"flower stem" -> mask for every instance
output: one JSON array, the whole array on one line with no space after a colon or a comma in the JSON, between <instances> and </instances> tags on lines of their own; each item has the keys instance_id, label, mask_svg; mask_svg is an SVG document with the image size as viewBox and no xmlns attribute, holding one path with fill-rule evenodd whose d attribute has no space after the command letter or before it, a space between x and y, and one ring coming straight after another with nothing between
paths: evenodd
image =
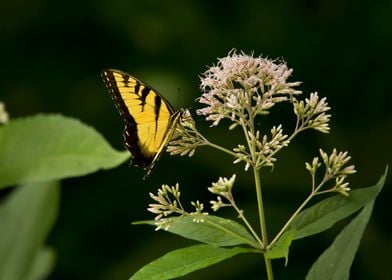
<instances>
[{"instance_id":1,"label":"flower stem","mask_svg":"<svg viewBox=\"0 0 392 280\"><path fill-rule=\"evenodd\" d=\"M260 245L262 247L266 247L260 239L259 237L251 225L248 221L243 213L243 211L239 209L237 205L235 203L234 199L231 199L230 202L232 207L235 209L239 216L243 221L249 230Z\"/></svg>"},{"instance_id":2,"label":"flower stem","mask_svg":"<svg viewBox=\"0 0 392 280\"><path fill-rule=\"evenodd\" d=\"M262 241L265 247L266 246L268 245L268 238L267 234L265 218L263 201L262 197L262 193L260 180L260 176L259 171L255 168L257 167L253 167L254 174L255 180L255 184L257 197L259 216L261 231ZM265 254L264 256L265 263L268 279L269 280L273 280L273 272L272 267L271 260L265 257Z\"/></svg>"},{"instance_id":3,"label":"flower stem","mask_svg":"<svg viewBox=\"0 0 392 280\"><path fill-rule=\"evenodd\" d=\"M314 180L314 176L312 176L312 191L309 195L297 209L292 215L286 223L272 241L269 245L269 247L272 247L291 224L293 221L302 210L308 203L313 197L323 192L319 192L320 189L324 184L327 180L325 174L324 178L317 187L315 187Z\"/></svg>"},{"instance_id":4,"label":"flower stem","mask_svg":"<svg viewBox=\"0 0 392 280\"><path fill-rule=\"evenodd\" d=\"M282 228L269 245L269 247L271 247L277 242L281 235L282 235L299 213L307 204L314 196L314 192L312 192L297 209L292 215L290 218Z\"/></svg>"},{"instance_id":5,"label":"flower stem","mask_svg":"<svg viewBox=\"0 0 392 280\"><path fill-rule=\"evenodd\" d=\"M265 264L267 273L268 280L272 280L274 279L272 267L271 262L271 260L264 255Z\"/></svg>"},{"instance_id":6,"label":"flower stem","mask_svg":"<svg viewBox=\"0 0 392 280\"><path fill-rule=\"evenodd\" d=\"M215 144L211 142L205 137L197 130L194 128L193 132L195 133L198 138L202 141L202 143L198 145L206 145L224 152L233 156L234 157L238 156L236 154L236 153L219 145ZM191 138L196 136L194 136L189 134L187 136Z\"/></svg>"},{"instance_id":7,"label":"flower stem","mask_svg":"<svg viewBox=\"0 0 392 280\"><path fill-rule=\"evenodd\" d=\"M205 146L206 145L208 145L209 146L217 149L233 156L236 157L236 153L234 153L234 152L223 147L215 144L206 140Z\"/></svg>"}]
</instances>

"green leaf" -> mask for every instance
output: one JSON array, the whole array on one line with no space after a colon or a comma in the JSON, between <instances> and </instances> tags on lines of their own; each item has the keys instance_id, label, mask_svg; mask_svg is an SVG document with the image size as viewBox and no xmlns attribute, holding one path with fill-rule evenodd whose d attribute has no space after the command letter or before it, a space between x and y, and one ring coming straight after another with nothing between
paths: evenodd
<instances>
[{"instance_id":1,"label":"green leaf","mask_svg":"<svg viewBox=\"0 0 392 280\"><path fill-rule=\"evenodd\" d=\"M35 257L42 258L42 256L37 255L42 247L52 226L55 221L57 215L59 199L59 187L57 182L42 182L38 183L27 184L14 189L0 207L0 279L15 280L29 279L28 273L33 273L35 264Z\"/></svg>"},{"instance_id":2,"label":"green leaf","mask_svg":"<svg viewBox=\"0 0 392 280\"><path fill-rule=\"evenodd\" d=\"M240 253L254 252L254 250L237 247L229 249L220 248L208 245L197 245L180 249L170 252L145 266L133 275L129 280L160 280L171 279L185 275L199 269L210 266Z\"/></svg>"},{"instance_id":3,"label":"green leaf","mask_svg":"<svg viewBox=\"0 0 392 280\"><path fill-rule=\"evenodd\" d=\"M25 280L39 280L46 279L52 270L55 264L56 255L54 250L52 248L46 247L42 247L38 252L31 266L29 271L27 272Z\"/></svg>"},{"instance_id":4,"label":"green leaf","mask_svg":"<svg viewBox=\"0 0 392 280\"><path fill-rule=\"evenodd\" d=\"M186 238L198 241L204 243L216 246L232 246L242 244L248 244L254 247L259 247L259 245L250 233L240 224L232 220L222 218L210 215L203 217L204 221L199 223L193 222L193 218L190 216L171 217L171 222L168 231ZM140 224L144 223L146 224L155 225L155 221L148 221L144 222L138 222L132 224Z\"/></svg>"},{"instance_id":5,"label":"green leaf","mask_svg":"<svg viewBox=\"0 0 392 280\"><path fill-rule=\"evenodd\" d=\"M115 167L129 158L129 153L116 151L107 142L95 129L80 122L79 120L58 115L38 115L30 117L14 119L7 124L0 127L0 188L16 184L59 179L84 175L96 171L101 168L106 169Z\"/></svg>"},{"instance_id":6,"label":"green leaf","mask_svg":"<svg viewBox=\"0 0 392 280\"><path fill-rule=\"evenodd\" d=\"M293 239L295 235L295 230L293 229L288 231L287 231L283 234L272 248L265 253L265 257L272 259L285 258L285 265L287 265L288 259L289 248Z\"/></svg>"},{"instance_id":7,"label":"green leaf","mask_svg":"<svg viewBox=\"0 0 392 280\"><path fill-rule=\"evenodd\" d=\"M358 189L351 191L348 197L342 195L338 195L328 198L301 212L294 220L289 229L296 229L296 234L294 239L298 239L321 232L329 228L340 220L352 214L374 199L377 196L384 184L387 173L387 168L384 174L379 180L375 186L371 187Z\"/></svg>"},{"instance_id":8,"label":"green leaf","mask_svg":"<svg viewBox=\"0 0 392 280\"><path fill-rule=\"evenodd\" d=\"M349 279L350 269L355 255L358 249L362 235L371 215L374 203L374 201L368 204L360 213L360 214L347 225L335 239L331 246L318 258L309 271L306 277L307 280L329 280L337 279L342 280Z\"/></svg>"}]
</instances>

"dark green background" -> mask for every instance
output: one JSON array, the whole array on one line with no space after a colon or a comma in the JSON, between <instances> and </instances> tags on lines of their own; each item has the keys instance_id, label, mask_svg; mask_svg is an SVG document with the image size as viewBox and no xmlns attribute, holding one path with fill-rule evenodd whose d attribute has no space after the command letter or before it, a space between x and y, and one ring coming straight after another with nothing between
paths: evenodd
<instances>
[{"instance_id":1,"label":"dark green background","mask_svg":"<svg viewBox=\"0 0 392 280\"><path fill-rule=\"evenodd\" d=\"M303 81L301 88L307 96L314 90L327 97L332 110L331 133L327 135L314 132L304 133L286 150L280 154L273 173L265 169L262 177L270 235L274 234L290 214L309 192L309 179L303 164L318 153L318 148L348 150L359 172L350 178L352 188L369 186L375 183L391 159L392 126L391 99L392 2L388 0L364 1L157 1L97 1L1 0L0 5L0 99L5 103L12 118L44 112L57 112L78 118L96 128L118 149L122 149L122 122L100 79L100 71L108 66L129 72L159 89L175 107L200 108L194 100L199 96L199 75L233 48L274 58L283 58L294 71L291 81ZM193 243L162 232L155 233L150 226L130 226L131 221L153 218L145 209L150 201L148 194L163 183L180 183L184 199L211 200L205 189L218 177L238 173L236 188L240 204L256 222L251 174L242 171L242 165L232 166L230 157L203 147L192 158L163 156L150 177L142 182L143 170L125 165L117 169L63 182L60 216L48 241L58 252L57 265L50 279L126 279L143 265L169 251ZM390 179L376 203L375 210L352 268L352 279L391 279L390 254L392 247L390 223L390 204L391 192ZM288 267L281 261L274 261L276 279L303 279L310 265L327 246L345 223L322 234L295 242L292 247ZM262 260L244 255L191 275L184 279L261 279L265 269ZM229 134L226 124L211 130L202 118L197 118L198 127L212 140L230 147L239 139ZM291 112L283 107L277 107L277 122L287 123Z\"/></svg>"}]
</instances>

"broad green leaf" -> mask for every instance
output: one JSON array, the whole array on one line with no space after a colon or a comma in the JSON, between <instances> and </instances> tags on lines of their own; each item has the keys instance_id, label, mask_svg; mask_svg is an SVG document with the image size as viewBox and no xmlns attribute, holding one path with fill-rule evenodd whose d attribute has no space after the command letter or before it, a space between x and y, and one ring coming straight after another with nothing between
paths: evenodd
<instances>
[{"instance_id":1,"label":"broad green leaf","mask_svg":"<svg viewBox=\"0 0 392 280\"><path fill-rule=\"evenodd\" d=\"M53 249L48 247L42 247L37 253L37 254L29 270L26 275L26 280L39 280L46 279L52 270L55 264L56 255Z\"/></svg>"},{"instance_id":2,"label":"broad green leaf","mask_svg":"<svg viewBox=\"0 0 392 280\"><path fill-rule=\"evenodd\" d=\"M57 182L43 182L37 183L27 184L14 189L0 207L0 279L15 280L20 280L29 279L28 273L32 273L34 265L35 259L38 255L56 218L58 209L59 197L59 187Z\"/></svg>"},{"instance_id":3,"label":"broad green leaf","mask_svg":"<svg viewBox=\"0 0 392 280\"><path fill-rule=\"evenodd\" d=\"M372 187L357 189L350 192L348 197L342 195L338 195L328 198L301 212L292 223L290 227L296 229L296 234L294 239L298 239L321 232L329 228L340 220L352 214L374 199L377 196L384 184L387 173L387 169L376 185Z\"/></svg>"},{"instance_id":4,"label":"broad green leaf","mask_svg":"<svg viewBox=\"0 0 392 280\"><path fill-rule=\"evenodd\" d=\"M53 114L49 115L39 115L11 120L8 124L0 126L0 188L16 184L44 181L84 175L102 169L113 168L129 158L129 153L114 150L102 136L93 128L84 124L76 119Z\"/></svg>"},{"instance_id":5,"label":"broad green leaf","mask_svg":"<svg viewBox=\"0 0 392 280\"><path fill-rule=\"evenodd\" d=\"M282 235L274 246L268 251L264 254L266 258L272 259L285 258L285 264L287 265L288 260L289 248L293 239L295 235L295 230L293 229L288 231L287 231Z\"/></svg>"},{"instance_id":6,"label":"broad green leaf","mask_svg":"<svg viewBox=\"0 0 392 280\"><path fill-rule=\"evenodd\" d=\"M250 233L240 224L232 220L222 218L215 216L210 215L203 217L204 222L194 223L192 216L183 216L171 218L172 222L170 224L168 231L186 238L198 241L204 243L216 246L232 246L242 244L248 244L254 247L259 247L259 245ZM154 221L148 221L144 222L137 222L132 224L139 224L143 223L153 225L155 225Z\"/></svg>"},{"instance_id":7,"label":"broad green leaf","mask_svg":"<svg viewBox=\"0 0 392 280\"><path fill-rule=\"evenodd\" d=\"M145 266L133 275L129 280L160 280L171 279L185 275L199 269L210 266L241 253L246 253L255 252L254 250L237 247L228 249L207 245L197 245L180 249L170 252Z\"/></svg>"},{"instance_id":8,"label":"broad green leaf","mask_svg":"<svg viewBox=\"0 0 392 280\"><path fill-rule=\"evenodd\" d=\"M374 203L374 200L364 207L364 208L357 217L350 222L335 239L331 246L318 258L309 271L306 277L307 280L332 280L337 279L342 280L349 279L350 269L361 240L363 233L371 215Z\"/></svg>"}]
</instances>

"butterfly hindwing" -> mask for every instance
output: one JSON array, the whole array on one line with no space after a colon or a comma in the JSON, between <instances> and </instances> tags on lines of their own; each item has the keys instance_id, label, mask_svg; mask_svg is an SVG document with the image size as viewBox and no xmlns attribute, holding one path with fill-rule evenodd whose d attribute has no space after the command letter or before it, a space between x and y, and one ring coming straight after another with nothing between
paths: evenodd
<instances>
[{"instance_id":1,"label":"butterfly hindwing","mask_svg":"<svg viewBox=\"0 0 392 280\"><path fill-rule=\"evenodd\" d=\"M118 70L103 70L102 77L115 104L125 122L124 139L125 145L133 156L132 164L138 166L144 167L149 172L173 134L179 116L179 112L175 112L171 105L156 91L145 83L126 73Z\"/></svg>"}]
</instances>

